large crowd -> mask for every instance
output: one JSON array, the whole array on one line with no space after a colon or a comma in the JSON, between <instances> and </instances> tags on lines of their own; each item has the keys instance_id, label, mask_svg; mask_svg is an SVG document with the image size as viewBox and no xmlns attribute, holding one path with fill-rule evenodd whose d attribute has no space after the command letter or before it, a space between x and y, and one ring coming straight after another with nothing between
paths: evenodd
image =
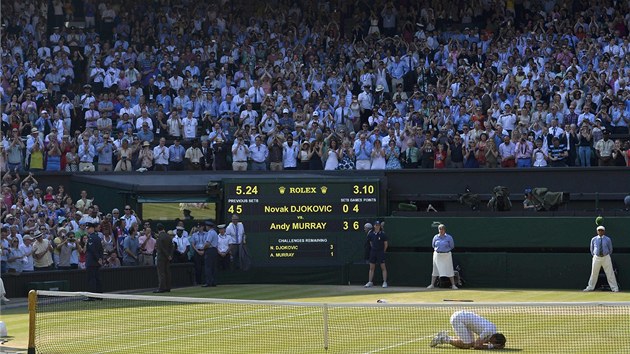
<instances>
[{"instance_id":1,"label":"large crowd","mask_svg":"<svg viewBox=\"0 0 630 354\"><path fill-rule=\"evenodd\" d=\"M581 166L629 166L630 93L628 88L630 48L630 4L622 1L420 1L416 2L290 1L195 3L188 1L51 1L3 2L1 71L2 135L0 166L3 171L76 171L362 169Z\"/></svg>"},{"instance_id":2,"label":"large crowd","mask_svg":"<svg viewBox=\"0 0 630 354\"><path fill-rule=\"evenodd\" d=\"M75 201L67 194L64 186L40 188L37 180L31 173L22 179L4 180L7 186L2 193L3 204L12 206L2 210L0 231L1 261L0 274L8 274L18 275L24 272L75 269L85 269L88 244L88 227L93 226L102 243L103 249L102 266L112 268L123 266L151 266L156 264L156 240L160 224L148 219L144 220L128 205L108 211L102 211L93 197L83 190ZM230 232L225 234L226 225L216 225L209 220L199 220L192 228L185 230L184 218L176 220L175 228L167 232L171 234L174 245L173 260L179 264L193 261L196 250L194 242L196 237L202 237L209 232L215 232L218 240L217 251L222 269L230 269L233 254L232 245L236 243ZM234 225L226 228L232 230Z\"/></svg>"},{"instance_id":3,"label":"large crowd","mask_svg":"<svg viewBox=\"0 0 630 354\"><path fill-rule=\"evenodd\" d=\"M576 166L630 166L630 3L626 1L499 0L443 1L229 1L212 2L172 1L34 1L3 2L0 94L2 108L0 158L2 177L2 271L15 272L82 267L85 250L85 225L98 223L108 266L152 264L154 241L151 221L142 221L128 206L104 214L85 191L75 203L62 188L38 188L36 171L111 171L347 169L383 169ZM185 231L181 224L172 232L183 241Z\"/></svg>"}]
</instances>

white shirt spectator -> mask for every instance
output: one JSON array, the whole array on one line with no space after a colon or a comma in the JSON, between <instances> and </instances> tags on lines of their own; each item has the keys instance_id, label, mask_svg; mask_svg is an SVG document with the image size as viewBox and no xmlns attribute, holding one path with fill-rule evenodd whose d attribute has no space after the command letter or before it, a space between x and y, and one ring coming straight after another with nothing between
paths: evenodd
<instances>
[{"instance_id":1,"label":"white shirt spectator","mask_svg":"<svg viewBox=\"0 0 630 354\"><path fill-rule=\"evenodd\" d=\"M184 132L184 138L187 139L195 139L196 137L198 121L197 119L190 117L185 117L182 121L183 128Z\"/></svg>"},{"instance_id":2,"label":"white shirt spectator","mask_svg":"<svg viewBox=\"0 0 630 354\"><path fill-rule=\"evenodd\" d=\"M287 142L283 142L283 164L284 168L297 167L297 159L299 151L298 144L294 141L290 147Z\"/></svg>"},{"instance_id":3,"label":"white shirt spectator","mask_svg":"<svg viewBox=\"0 0 630 354\"><path fill-rule=\"evenodd\" d=\"M169 151L168 147L164 146L155 146L153 150L154 158L154 162L155 164L168 165L169 159Z\"/></svg>"}]
</instances>

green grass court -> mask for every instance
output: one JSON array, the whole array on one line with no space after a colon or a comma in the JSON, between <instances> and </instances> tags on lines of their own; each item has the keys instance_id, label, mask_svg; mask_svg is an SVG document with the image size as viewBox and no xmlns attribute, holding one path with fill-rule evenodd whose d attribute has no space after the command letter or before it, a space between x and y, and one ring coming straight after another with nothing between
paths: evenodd
<instances>
[{"instance_id":1,"label":"green grass court","mask_svg":"<svg viewBox=\"0 0 630 354\"><path fill-rule=\"evenodd\" d=\"M50 316L49 327L38 329L38 334L50 336L48 353L332 353L456 353L462 351L448 346L429 348L429 342L436 332L447 329L452 336L449 319L454 311L467 307L471 303L447 302L443 300L471 300L475 302L615 302L630 301L630 295L624 293L532 290L432 290L398 287L365 289L358 286L272 285L227 285L209 289L196 287L177 289L165 296L289 301L293 302L328 303L328 350L324 349L324 306L277 306L270 304L175 304L155 301L151 302L112 300L89 302L73 301L57 303L52 313L42 312L39 316ZM630 345L630 307L509 307L470 308L493 321L508 339L505 352L542 353L627 353ZM28 317L26 308L3 311L1 317L14 339L3 346L25 349L27 345ZM397 304L428 303L448 304L448 307L425 308L397 306ZM335 307L335 304L368 304L363 307ZM376 305L377 299L386 299L387 305ZM106 336L108 345L103 348L100 343Z\"/></svg>"}]
</instances>

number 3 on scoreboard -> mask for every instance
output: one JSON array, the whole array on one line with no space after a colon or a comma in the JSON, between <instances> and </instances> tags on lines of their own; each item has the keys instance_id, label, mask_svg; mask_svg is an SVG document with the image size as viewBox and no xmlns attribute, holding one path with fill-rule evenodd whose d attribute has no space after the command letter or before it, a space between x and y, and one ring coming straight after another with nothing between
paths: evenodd
<instances>
[{"instance_id":1,"label":"number 3 on scoreboard","mask_svg":"<svg viewBox=\"0 0 630 354\"><path fill-rule=\"evenodd\" d=\"M242 214L242 205L230 205L228 208L228 212L231 214Z\"/></svg>"}]
</instances>

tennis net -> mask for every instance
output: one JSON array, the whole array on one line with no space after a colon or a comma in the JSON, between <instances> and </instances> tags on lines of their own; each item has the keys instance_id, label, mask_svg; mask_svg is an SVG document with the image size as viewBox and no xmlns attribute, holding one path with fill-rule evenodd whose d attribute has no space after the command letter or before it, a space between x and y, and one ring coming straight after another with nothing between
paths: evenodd
<instances>
[{"instance_id":1,"label":"tennis net","mask_svg":"<svg viewBox=\"0 0 630 354\"><path fill-rule=\"evenodd\" d=\"M40 291L32 293L30 302L31 326L30 351L40 353L272 353L441 353L456 349L448 344L439 344L440 350L429 346L436 333L445 329L452 338L456 335L449 321L453 313L464 309L490 320L507 339L506 349L531 353L627 353L630 346L630 302L608 303L502 303L376 304L334 304L212 299L157 296L123 295ZM80 301L87 295L103 301Z\"/></svg>"}]
</instances>

